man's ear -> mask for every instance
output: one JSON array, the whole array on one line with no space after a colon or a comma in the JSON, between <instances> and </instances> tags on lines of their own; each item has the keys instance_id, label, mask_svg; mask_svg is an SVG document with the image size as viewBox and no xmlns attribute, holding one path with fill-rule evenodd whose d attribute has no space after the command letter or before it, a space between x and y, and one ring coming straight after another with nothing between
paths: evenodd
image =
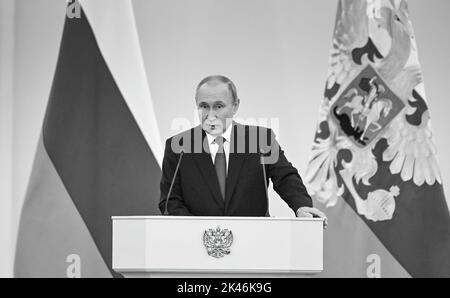
<instances>
[{"instance_id":1,"label":"man's ear","mask_svg":"<svg viewBox=\"0 0 450 298\"><path fill-rule=\"evenodd\" d=\"M239 107L240 101L240 100L238 97L235 102L233 104L233 113L234 115L237 111Z\"/></svg>"}]
</instances>

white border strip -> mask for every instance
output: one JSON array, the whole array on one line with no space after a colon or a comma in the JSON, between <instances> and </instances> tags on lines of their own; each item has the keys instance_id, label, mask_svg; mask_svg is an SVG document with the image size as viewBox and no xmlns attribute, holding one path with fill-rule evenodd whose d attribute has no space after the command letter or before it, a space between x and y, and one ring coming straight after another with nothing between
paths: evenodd
<instances>
[{"instance_id":1,"label":"white border strip","mask_svg":"<svg viewBox=\"0 0 450 298\"><path fill-rule=\"evenodd\" d=\"M13 0L8 0L4 1L0 1L0 97L0 134L2 141L0 148L0 243L2 243L2 248L0 248L0 277L13 277L13 264L15 241L12 236L14 228L12 215L16 214L13 210L12 186L13 182L12 168L13 146L13 101L14 53L14 16L15 4Z\"/></svg>"}]
</instances>

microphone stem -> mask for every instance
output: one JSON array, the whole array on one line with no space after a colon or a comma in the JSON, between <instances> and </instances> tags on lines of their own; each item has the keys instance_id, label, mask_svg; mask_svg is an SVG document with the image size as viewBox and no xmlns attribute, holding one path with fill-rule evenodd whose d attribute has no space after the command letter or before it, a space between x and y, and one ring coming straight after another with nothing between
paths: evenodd
<instances>
[{"instance_id":1,"label":"microphone stem","mask_svg":"<svg viewBox=\"0 0 450 298\"><path fill-rule=\"evenodd\" d=\"M169 215L168 210L168 204L169 198L171 194L175 180L176 180L176 176L178 172L179 167L181 163L182 158L184 153L184 151L181 151L179 159L175 170L174 175L172 179L170 187L166 198L164 215Z\"/></svg>"},{"instance_id":2,"label":"microphone stem","mask_svg":"<svg viewBox=\"0 0 450 298\"><path fill-rule=\"evenodd\" d=\"M267 203L267 207L266 216L270 216L269 211L269 201L268 190L267 179L265 165L264 161L264 157L262 153L261 152L260 157L261 163L263 171L263 175L264 181L265 191Z\"/></svg>"}]
</instances>

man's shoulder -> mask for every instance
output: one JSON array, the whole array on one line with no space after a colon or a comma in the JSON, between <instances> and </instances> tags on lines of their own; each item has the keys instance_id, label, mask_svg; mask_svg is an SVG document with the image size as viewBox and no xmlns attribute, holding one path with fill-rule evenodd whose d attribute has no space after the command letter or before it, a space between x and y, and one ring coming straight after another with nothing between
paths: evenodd
<instances>
[{"instance_id":1,"label":"man's shoulder","mask_svg":"<svg viewBox=\"0 0 450 298\"><path fill-rule=\"evenodd\" d=\"M262 126L252 125L237 124L234 136L238 139L244 139L249 142L253 142L257 141L259 144L263 141L268 144L271 144L274 138L275 138L275 134L271 128L266 127Z\"/></svg>"},{"instance_id":2,"label":"man's shoulder","mask_svg":"<svg viewBox=\"0 0 450 298\"><path fill-rule=\"evenodd\" d=\"M262 132L271 134L273 133L272 129L267 127L254 125L250 125L238 123L236 121L235 126L237 129L237 131L241 130L242 131L248 132L253 131Z\"/></svg>"},{"instance_id":3,"label":"man's shoulder","mask_svg":"<svg viewBox=\"0 0 450 298\"><path fill-rule=\"evenodd\" d=\"M168 152L179 153L183 151L185 153L202 152L204 133L200 125L183 131L166 139L165 148L166 146L166 153Z\"/></svg>"},{"instance_id":4,"label":"man's shoulder","mask_svg":"<svg viewBox=\"0 0 450 298\"><path fill-rule=\"evenodd\" d=\"M198 134L202 135L202 129L200 125L191 128L178 133L166 139L166 143L176 139L184 139L188 137L192 137L194 135Z\"/></svg>"}]
</instances>

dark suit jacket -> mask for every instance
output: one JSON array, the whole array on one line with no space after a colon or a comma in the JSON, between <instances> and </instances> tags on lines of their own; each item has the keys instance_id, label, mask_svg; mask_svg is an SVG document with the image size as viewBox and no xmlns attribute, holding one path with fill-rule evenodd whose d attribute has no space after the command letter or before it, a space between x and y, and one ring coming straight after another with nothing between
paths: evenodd
<instances>
[{"instance_id":1,"label":"dark suit jacket","mask_svg":"<svg viewBox=\"0 0 450 298\"><path fill-rule=\"evenodd\" d=\"M206 133L198 126L168 139L166 145L162 168L162 175L160 184L161 198L159 205L160 211L164 212L166 199L175 170L182 150L184 151L179 169L168 203L169 215L229 216L266 216L268 208L261 159L261 151L264 155L267 180L271 179L274 189L289 206L295 211L300 207L307 206L312 208L312 201L297 171L287 159L279 146L271 129L254 126L246 126L233 122L230 144L230 151L226 187L226 198L222 198L217 177L211 156L210 156Z\"/></svg>"}]
</instances>

